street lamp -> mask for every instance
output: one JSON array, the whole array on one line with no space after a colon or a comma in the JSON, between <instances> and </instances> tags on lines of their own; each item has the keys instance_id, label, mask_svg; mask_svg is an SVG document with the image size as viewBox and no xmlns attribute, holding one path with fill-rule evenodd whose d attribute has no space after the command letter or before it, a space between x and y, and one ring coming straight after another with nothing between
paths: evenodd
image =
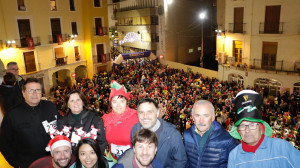
<instances>
[{"instance_id":1,"label":"street lamp","mask_svg":"<svg viewBox=\"0 0 300 168\"><path fill-rule=\"evenodd\" d=\"M201 12L199 15L199 17L201 21L201 39L202 37L201 44L201 52L200 63L200 67L203 67L203 24L204 20L206 17L206 13L205 12Z\"/></svg>"}]
</instances>

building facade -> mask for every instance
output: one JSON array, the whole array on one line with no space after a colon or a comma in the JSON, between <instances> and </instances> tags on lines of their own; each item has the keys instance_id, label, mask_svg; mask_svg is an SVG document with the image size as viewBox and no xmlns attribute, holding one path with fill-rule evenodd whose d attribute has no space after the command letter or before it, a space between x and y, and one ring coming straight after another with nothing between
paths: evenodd
<instances>
[{"instance_id":1,"label":"building facade","mask_svg":"<svg viewBox=\"0 0 300 168\"><path fill-rule=\"evenodd\" d=\"M299 54L300 44L300 37L299 28L300 18L295 15L300 5L300 1L296 0L283 1L283 0L227 0L223 1L218 1L218 22L219 28L217 42L217 59L219 63L218 79L223 80L234 81L243 83L245 87L249 86L253 86L257 88L263 88L266 93L270 95L277 95L286 91L293 92L299 90L300 84L300 58Z\"/></svg>"},{"instance_id":2,"label":"building facade","mask_svg":"<svg viewBox=\"0 0 300 168\"><path fill-rule=\"evenodd\" d=\"M14 61L18 63L20 74L24 77L37 77L44 83L44 93L47 97L50 92L50 88L58 86L72 86L77 78L92 77L94 73L104 68L108 68L109 53L107 54L109 48L108 27L107 11L106 0L90 0L86 1L74 0L63 1L55 0L0 0L0 39L1 43L0 48L0 70L3 76L5 66L9 62Z\"/></svg>"}]
</instances>

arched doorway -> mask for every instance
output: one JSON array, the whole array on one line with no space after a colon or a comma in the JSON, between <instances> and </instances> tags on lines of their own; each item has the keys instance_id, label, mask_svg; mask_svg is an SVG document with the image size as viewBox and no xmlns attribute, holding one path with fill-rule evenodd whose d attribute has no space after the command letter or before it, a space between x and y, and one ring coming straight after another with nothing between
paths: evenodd
<instances>
[{"instance_id":1,"label":"arched doorway","mask_svg":"<svg viewBox=\"0 0 300 168\"><path fill-rule=\"evenodd\" d=\"M3 80L3 76L4 76L6 72L5 67L1 59L0 60L0 82L1 84Z\"/></svg>"},{"instance_id":2,"label":"arched doorway","mask_svg":"<svg viewBox=\"0 0 300 168\"><path fill-rule=\"evenodd\" d=\"M238 84L242 84L243 85L244 84L244 80L243 76L236 74L229 74L228 77L228 81L231 82L236 82Z\"/></svg>"},{"instance_id":3,"label":"arched doorway","mask_svg":"<svg viewBox=\"0 0 300 168\"><path fill-rule=\"evenodd\" d=\"M87 76L87 67L83 65L81 65L75 68L75 72L76 76L75 77L77 82L79 78L79 82L82 78L86 78Z\"/></svg>"},{"instance_id":4,"label":"arched doorway","mask_svg":"<svg viewBox=\"0 0 300 168\"><path fill-rule=\"evenodd\" d=\"M71 87L72 85L70 75L70 70L64 69L53 73L52 78L53 83L53 87L56 88L57 86L66 87Z\"/></svg>"},{"instance_id":5,"label":"arched doorway","mask_svg":"<svg viewBox=\"0 0 300 168\"><path fill-rule=\"evenodd\" d=\"M261 90L263 90L263 96L274 96L276 97L280 95L280 93L281 83L278 81L274 79L263 78L259 78L255 80L254 83L255 88L257 88Z\"/></svg>"},{"instance_id":6,"label":"arched doorway","mask_svg":"<svg viewBox=\"0 0 300 168\"><path fill-rule=\"evenodd\" d=\"M300 93L300 82L298 82L294 84L293 88L293 92L296 93L296 92Z\"/></svg>"}]
</instances>

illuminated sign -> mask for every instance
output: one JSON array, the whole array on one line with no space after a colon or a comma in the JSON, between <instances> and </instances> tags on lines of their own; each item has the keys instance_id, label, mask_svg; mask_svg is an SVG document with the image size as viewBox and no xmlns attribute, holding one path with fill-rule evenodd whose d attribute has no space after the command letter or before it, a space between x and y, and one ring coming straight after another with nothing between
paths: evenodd
<instances>
[{"instance_id":1,"label":"illuminated sign","mask_svg":"<svg viewBox=\"0 0 300 168\"><path fill-rule=\"evenodd\" d=\"M126 34L124 38L124 39L119 41L120 45L125 44L123 43L130 42L131 43L137 41L141 41L140 37L138 36L140 35L134 32L130 32Z\"/></svg>"}]
</instances>

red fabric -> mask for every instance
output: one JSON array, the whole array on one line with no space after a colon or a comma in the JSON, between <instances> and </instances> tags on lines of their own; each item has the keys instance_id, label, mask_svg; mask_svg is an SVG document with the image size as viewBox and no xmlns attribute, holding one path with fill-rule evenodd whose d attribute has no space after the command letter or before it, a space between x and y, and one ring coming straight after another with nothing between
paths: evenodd
<instances>
[{"instance_id":1,"label":"red fabric","mask_svg":"<svg viewBox=\"0 0 300 168\"><path fill-rule=\"evenodd\" d=\"M261 136L261 138L258 143L254 146L249 145L243 141L242 142L242 147L245 152L250 152L255 153L255 152L261 144L265 136L264 135L263 133Z\"/></svg>"},{"instance_id":2,"label":"red fabric","mask_svg":"<svg viewBox=\"0 0 300 168\"><path fill-rule=\"evenodd\" d=\"M111 148L110 144L112 143L116 145L120 145L124 146L129 145L132 147L130 136L131 132L131 128L138 122L138 118L136 110L132 109L127 106L125 112L122 114L116 114L113 110L111 113L103 115L103 119L105 128L106 138L109 145L109 150L111 150ZM114 155L113 158L117 159Z\"/></svg>"}]
</instances>

